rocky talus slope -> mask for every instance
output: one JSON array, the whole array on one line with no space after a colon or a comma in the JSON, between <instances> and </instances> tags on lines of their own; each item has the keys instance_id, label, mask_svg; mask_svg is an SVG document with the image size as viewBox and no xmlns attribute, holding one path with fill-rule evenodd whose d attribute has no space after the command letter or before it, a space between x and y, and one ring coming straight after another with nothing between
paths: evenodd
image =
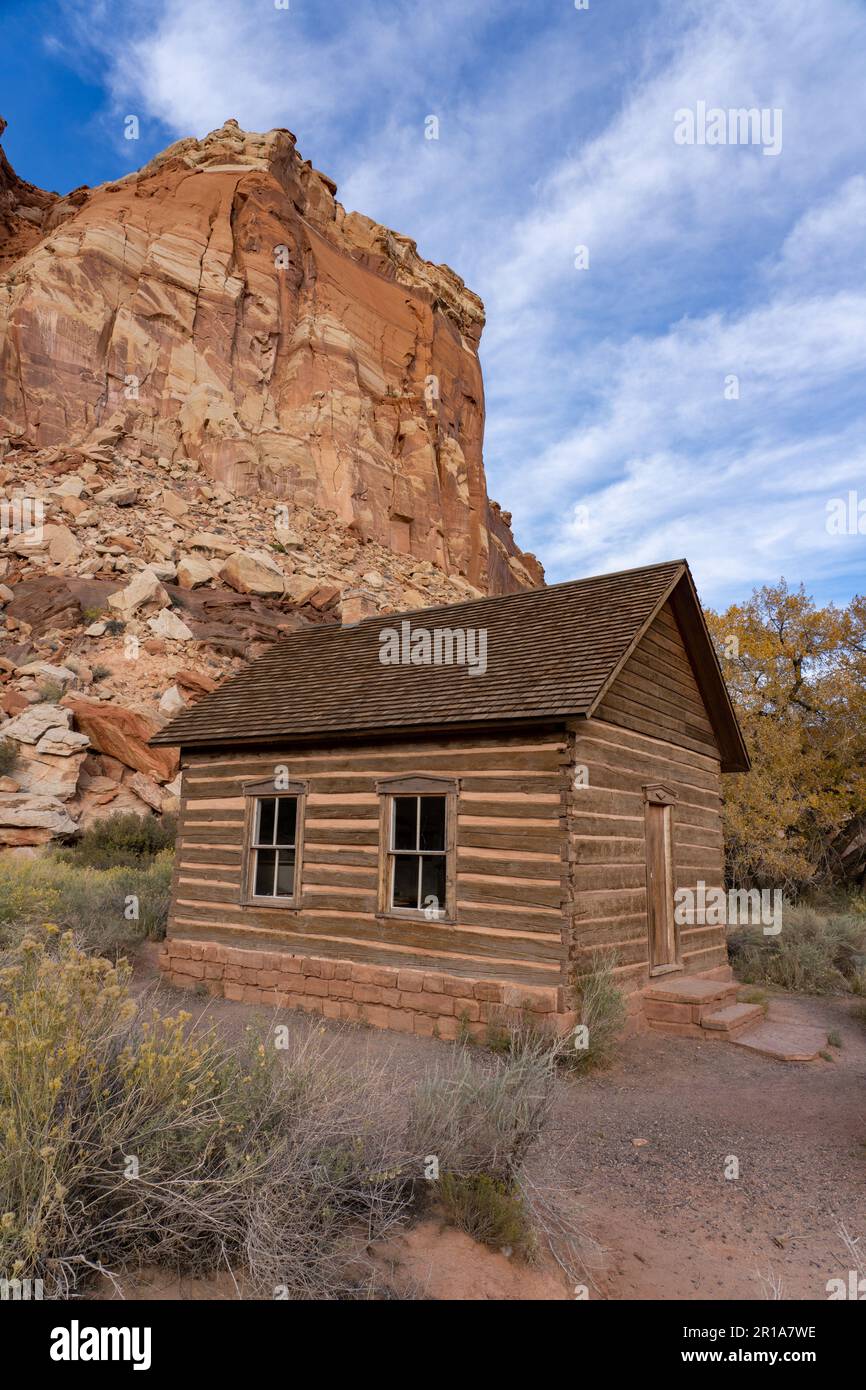
<instances>
[{"instance_id":1,"label":"rocky talus slope","mask_svg":"<svg viewBox=\"0 0 866 1390\"><path fill-rule=\"evenodd\" d=\"M482 458L483 390L477 350L484 319L482 304L450 269L422 261L412 242L337 204L334 184L301 158L285 129L254 136L229 122L203 140L181 140L137 173L112 184L59 197L24 183L0 157L0 847L33 847L118 809L163 811L176 804L177 756L147 747L148 737L185 702L197 698L287 630L310 623L339 622L353 605L382 613L541 584L542 568L512 540L509 516L487 497Z\"/></svg>"}]
</instances>

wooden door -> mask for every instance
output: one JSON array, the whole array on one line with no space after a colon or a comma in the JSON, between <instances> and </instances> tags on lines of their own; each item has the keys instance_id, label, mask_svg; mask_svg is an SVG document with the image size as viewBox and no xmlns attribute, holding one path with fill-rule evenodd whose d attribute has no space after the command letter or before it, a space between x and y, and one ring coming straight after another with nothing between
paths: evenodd
<instances>
[{"instance_id":1,"label":"wooden door","mask_svg":"<svg viewBox=\"0 0 866 1390\"><path fill-rule=\"evenodd\" d=\"M657 792L654 797L647 796L645 808L647 910L650 975L659 974L678 969L678 944L674 917L672 849L672 801L660 799Z\"/></svg>"}]
</instances>

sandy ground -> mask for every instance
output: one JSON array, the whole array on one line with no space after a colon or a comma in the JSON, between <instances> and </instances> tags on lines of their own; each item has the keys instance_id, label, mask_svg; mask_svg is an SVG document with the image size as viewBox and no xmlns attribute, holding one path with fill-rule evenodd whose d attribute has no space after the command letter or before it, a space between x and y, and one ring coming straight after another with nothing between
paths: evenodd
<instances>
[{"instance_id":1,"label":"sandy ground","mask_svg":"<svg viewBox=\"0 0 866 1390\"><path fill-rule=\"evenodd\" d=\"M866 1026L851 1016L847 1000L782 997L772 1009L840 1036L842 1048L828 1048L835 1060L801 1064L781 1063L724 1043L641 1035L624 1040L618 1061L609 1071L589 1077L560 1076L552 1118L530 1158L529 1173L537 1187L551 1193L585 1234L583 1279L590 1299L767 1299L780 1287L782 1298L827 1299L827 1279L847 1276L850 1263L837 1230L841 1221L866 1244ZM535 1270L477 1246L461 1234L427 1222L393 1241L382 1256L399 1287L418 1298L574 1299L575 1287L550 1260ZM367 1058L393 1066L410 1078L441 1060L452 1044L363 1028L320 1023L346 1051L347 1065ZM230 1040L264 1011L161 987L160 1004L200 1014ZM136 964L135 988L154 990L155 953L149 947ZM268 1012L266 1016L302 1030L310 1026L304 1015ZM194 1285L162 1295L197 1297ZM228 1287L209 1296L234 1296Z\"/></svg>"}]
</instances>

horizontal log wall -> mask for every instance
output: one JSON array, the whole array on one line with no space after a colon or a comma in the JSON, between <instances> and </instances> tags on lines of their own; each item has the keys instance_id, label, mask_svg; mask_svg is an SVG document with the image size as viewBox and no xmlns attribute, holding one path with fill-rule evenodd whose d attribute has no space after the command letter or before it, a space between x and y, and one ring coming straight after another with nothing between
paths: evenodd
<instances>
[{"instance_id":1,"label":"horizontal log wall","mask_svg":"<svg viewBox=\"0 0 866 1390\"><path fill-rule=\"evenodd\" d=\"M563 983L565 956L565 790L568 780L566 733L527 734L286 750L264 754L253 751L186 752L183 758L183 790L170 936L294 952L317 958L345 959L398 969L411 968L545 987ZM378 914L379 806L376 781L403 774L425 774L459 778L456 920L453 924L385 918ZM297 910L241 905L245 782L271 778L277 765L287 766L290 778L309 782L305 816L300 905Z\"/></svg>"},{"instance_id":2,"label":"horizontal log wall","mask_svg":"<svg viewBox=\"0 0 866 1390\"><path fill-rule=\"evenodd\" d=\"M724 881L720 762L717 746L675 619L666 606L635 651L593 719L575 723L571 753L574 764L588 769L588 786L573 786L568 793L568 846L570 897L570 968L579 975L597 950L616 952L618 981L627 989L640 988L649 978L647 915L644 786L652 781L667 784L678 797L672 813L674 888L694 887L699 880L717 887ZM686 973L712 972L727 963L723 927L685 926L680 928L680 956Z\"/></svg>"}]
</instances>

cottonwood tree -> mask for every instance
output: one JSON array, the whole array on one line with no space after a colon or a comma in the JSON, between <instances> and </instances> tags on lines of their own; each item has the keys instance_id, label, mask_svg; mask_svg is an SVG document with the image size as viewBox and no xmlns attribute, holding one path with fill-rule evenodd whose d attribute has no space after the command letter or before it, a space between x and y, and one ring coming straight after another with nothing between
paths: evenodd
<instances>
[{"instance_id":1,"label":"cottonwood tree","mask_svg":"<svg viewBox=\"0 0 866 1390\"><path fill-rule=\"evenodd\" d=\"M783 579L779 584L756 589L745 603L733 605L721 614L707 612L708 621L752 758L753 772L724 778L726 859L729 881L736 886L777 886L795 894L810 886L866 885L866 597L856 596L847 608L817 606L802 586L791 590Z\"/></svg>"}]
</instances>

